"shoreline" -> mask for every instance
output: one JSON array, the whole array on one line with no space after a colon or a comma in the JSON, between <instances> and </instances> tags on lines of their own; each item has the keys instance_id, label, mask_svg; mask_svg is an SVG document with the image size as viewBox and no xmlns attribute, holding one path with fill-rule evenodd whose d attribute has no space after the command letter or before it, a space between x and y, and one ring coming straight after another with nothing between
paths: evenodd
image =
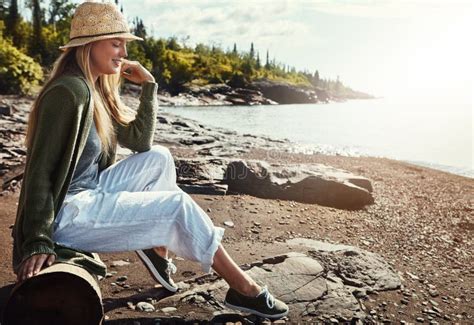
<instances>
[{"instance_id":1,"label":"shoreline","mask_svg":"<svg viewBox=\"0 0 474 325\"><path fill-rule=\"evenodd\" d=\"M285 138L279 138L264 134L255 134L251 133L250 136L265 138L280 142L284 141L290 147L285 149L285 151L293 153L314 154L321 154L334 156L359 157L384 158L406 163L420 167L428 168L449 173L450 174L465 177L470 179L474 179L474 169L470 169L466 167L462 167L447 165L424 161L417 161L397 158L388 156L365 153L356 153L335 148L330 145L326 145L326 148L313 144L304 144ZM204 125L203 123L194 119L185 117L175 113L170 113L169 111L165 114L170 114L177 118L190 121L195 124ZM249 134L247 133L241 133L238 131L232 129L228 129L229 131L238 133L242 136ZM209 125L205 125L208 128L213 129L219 128L224 129L226 128ZM197 107L192 105L186 106L174 106L177 108L182 108ZM219 105L202 105L206 107L211 106L219 107ZM167 109L175 107L172 106L166 106ZM316 103L319 104L326 104L324 103Z\"/></svg>"}]
</instances>

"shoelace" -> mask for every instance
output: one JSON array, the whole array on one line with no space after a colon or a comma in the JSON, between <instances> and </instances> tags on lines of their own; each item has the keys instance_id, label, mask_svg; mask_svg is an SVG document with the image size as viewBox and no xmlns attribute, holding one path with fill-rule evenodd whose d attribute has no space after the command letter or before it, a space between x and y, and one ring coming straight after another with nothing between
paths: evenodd
<instances>
[{"instance_id":1,"label":"shoelace","mask_svg":"<svg viewBox=\"0 0 474 325\"><path fill-rule=\"evenodd\" d=\"M170 258L169 257L166 271L169 274L175 274L177 272L177 268L173 262L172 264L172 259Z\"/></svg>"},{"instance_id":2,"label":"shoelace","mask_svg":"<svg viewBox=\"0 0 474 325\"><path fill-rule=\"evenodd\" d=\"M264 286L262 289L261 295L263 293L266 300L266 302L267 306L271 309L274 307L275 303L275 299L269 291L267 286Z\"/></svg>"}]
</instances>

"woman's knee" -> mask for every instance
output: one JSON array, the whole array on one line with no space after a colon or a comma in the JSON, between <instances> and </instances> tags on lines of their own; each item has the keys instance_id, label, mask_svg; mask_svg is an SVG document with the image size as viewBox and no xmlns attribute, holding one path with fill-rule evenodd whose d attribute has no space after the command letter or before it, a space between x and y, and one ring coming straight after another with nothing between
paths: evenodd
<instances>
[{"instance_id":1,"label":"woman's knee","mask_svg":"<svg viewBox=\"0 0 474 325\"><path fill-rule=\"evenodd\" d=\"M160 145L153 145L150 150L145 153L153 159L156 160L171 162L175 163L174 162L172 155L170 151L167 147Z\"/></svg>"}]
</instances>

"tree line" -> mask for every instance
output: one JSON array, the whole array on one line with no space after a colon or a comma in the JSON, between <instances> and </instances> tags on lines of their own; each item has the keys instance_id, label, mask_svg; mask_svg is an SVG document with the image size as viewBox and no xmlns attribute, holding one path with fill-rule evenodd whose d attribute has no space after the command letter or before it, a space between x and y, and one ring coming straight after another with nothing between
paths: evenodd
<instances>
[{"instance_id":1,"label":"tree line","mask_svg":"<svg viewBox=\"0 0 474 325\"><path fill-rule=\"evenodd\" d=\"M264 78L300 86L321 88L338 97L353 91L338 80L320 78L319 72L299 71L270 57L268 49L263 60L252 42L248 51L239 51L235 43L232 49L225 50L218 46L199 43L192 47L186 45L186 38L179 42L177 37L157 38L150 35L141 18L135 17L131 24L133 33L143 38L144 42L136 41L128 43L128 59L139 61L152 73L162 89L166 89L173 94L179 93L186 84L206 85L212 83L226 83L232 86L244 87L252 81ZM0 93L28 92L41 83L59 54L58 47L67 43L69 38L70 24L74 10L77 5L64 0L51 1L47 10L41 0L27 0L22 4L31 10L31 20L27 20L20 14L17 0L1 1L0 10ZM124 6L120 6L122 13Z\"/></svg>"}]
</instances>

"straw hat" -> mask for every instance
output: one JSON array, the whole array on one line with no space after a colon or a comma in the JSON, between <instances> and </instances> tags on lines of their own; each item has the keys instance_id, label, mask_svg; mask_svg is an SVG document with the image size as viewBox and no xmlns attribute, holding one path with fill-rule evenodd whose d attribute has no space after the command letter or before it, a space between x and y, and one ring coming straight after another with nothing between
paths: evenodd
<instances>
[{"instance_id":1,"label":"straw hat","mask_svg":"<svg viewBox=\"0 0 474 325\"><path fill-rule=\"evenodd\" d=\"M65 45L58 48L62 50L72 47L80 46L94 41L118 37L130 40L144 40L132 34L131 34L126 20L114 3L84 2L77 7L71 22L70 41Z\"/></svg>"}]
</instances>

